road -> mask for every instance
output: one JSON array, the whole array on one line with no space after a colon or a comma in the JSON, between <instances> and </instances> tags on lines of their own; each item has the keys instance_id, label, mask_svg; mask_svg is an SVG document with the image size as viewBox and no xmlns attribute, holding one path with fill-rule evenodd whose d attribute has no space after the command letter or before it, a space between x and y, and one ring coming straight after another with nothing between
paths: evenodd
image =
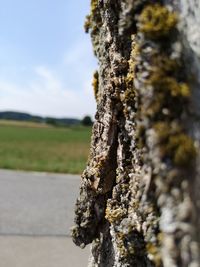
<instances>
[{"instance_id":1,"label":"road","mask_svg":"<svg viewBox=\"0 0 200 267\"><path fill-rule=\"evenodd\" d=\"M73 224L73 221L75 200L78 193L80 181L80 176L61 174L52 174L28 172L0 170L0 257L1 267L56 267L82 267L87 266L87 261L90 249L82 250L74 246L70 238L70 228Z\"/></svg>"}]
</instances>

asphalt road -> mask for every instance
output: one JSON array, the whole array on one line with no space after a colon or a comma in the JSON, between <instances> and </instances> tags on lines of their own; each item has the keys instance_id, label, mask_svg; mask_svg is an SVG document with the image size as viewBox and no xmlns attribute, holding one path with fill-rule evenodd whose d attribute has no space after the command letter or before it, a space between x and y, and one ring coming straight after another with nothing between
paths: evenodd
<instances>
[{"instance_id":1,"label":"asphalt road","mask_svg":"<svg viewBox=\"0 0 200 267\"><path fill-rule=\"evenodd\" d=\"M0 234L28 235L65 236L69 236L70 233L69 228L73 225L74 207L79 188L80 180L80 176L61 174L52 174L15 171L0 170Z\"/></svg>"},{"instance_id":2,"label":"asphalt road","mask_svg":"<svg viewBox=\"0 0 200 267\"><path fill-rule=\"evenodd\" d=\"M86 267L88 262L89 248L82 250L74 245L69 237L70 233L70 228L73 224L74 208L76 198L79 190L80 176L61 174L52 174L14 171L0 170L0 257L1 267L72 267Z\"/></svg>"},{"instance_id":3,"label":"asphalt road","mask_svg":"<svg viewBox=\"0 0 200 267\"><path fill-rule=\"evenodd\" d=\"M3 267L87 267L88 263L89 248L82 250L74 245L70 239L65 237L38 237L28 236L0 236L0 266Z\"/></svg>"}]
</instances>

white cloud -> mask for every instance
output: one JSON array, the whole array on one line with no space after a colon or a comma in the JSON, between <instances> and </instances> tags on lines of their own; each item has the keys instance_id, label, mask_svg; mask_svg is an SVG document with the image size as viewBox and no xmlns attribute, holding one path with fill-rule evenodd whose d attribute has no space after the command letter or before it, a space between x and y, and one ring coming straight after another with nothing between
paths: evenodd
<instances>
[{"instance_id":1,"label":"white cloud","mask_svg":"<svg viewBox=\"0 0 200 267\"><path fill-rule=\"evenodd\" d=\"M64 56L64 64L67 65L76 65L78 68L79 64L82 65L86 66L92 62L95 62L94 58L96 57L92 56L92 48L93 50L91 43L88 39L83 39L85 40L80 40L73 44L73 46L67 50Z\"/></svg>"},{"instance_id":2,"label":"white cloud","mask_svg":"<svg viewBox=\"0 0 200 267\"><path fill-rule=\"evenodd\" d=\"M8 76L0 79L0 110L12 110L28 112L35 114L47 116L55 116L59 117L63 116L68 117L82 117L87 114L94 115L96 107L91 84L92 74L97 65L93 55L92 54L92 47L90 41L86 38L75 43L65 52L62 60L55 66L51 67L44 65L34 67L32 71L27 69L23 77L23 72L19 72L20 79L22 86L8 78Z\"/></svg>"},{"instance_id":3,"label":"white cloud","mask_svg":"<svg viewBox=\"0 0 200 267\"><path fill-rule=\"evenodd\" d=\"M35 69L35 74L33 80L29 82L27 86L21 87L15 84L11 83L7 81L0 81L0 110L10 110L30 112L34 114L42 115L46 116L67 117L78 117L80 118L87 114L94 115L95 107L96 105L92 94L91 83L90 79L85 81L82 87L85 89L81 90L76 90L67 87L64 82L60 79L48 68L44 66L37 66ZM90 88L90 91L87 89Z\"/></svg>"},{"instance_id":4,"label":"white cloud","mask_svg":"<svg viewBox=\"0 0 200 267\"><path fill-rule=\"evenodd\" d=\"M69 48L68 49L65 54L64 57L63 63L65 71L66 71L66 75L71 73L72 71L73 75L73 79L78 79L78 80L81 86L86 81L91 80L93 72L97 69L97 60L96 60L94 55L93 55L91 42L88 41L90 40L85 39L81 40L73 45L73 47Z\"/></svg>"}]
</instances>

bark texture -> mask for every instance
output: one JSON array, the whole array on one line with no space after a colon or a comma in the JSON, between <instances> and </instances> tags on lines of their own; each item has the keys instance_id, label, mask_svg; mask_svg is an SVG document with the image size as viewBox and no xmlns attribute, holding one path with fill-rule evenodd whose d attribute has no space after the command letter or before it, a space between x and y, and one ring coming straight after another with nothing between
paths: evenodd
<instances>
[{"instance_id":1,"label":"bark texture","mask_svg":"<svg viewBox=\"0 0 200 267\"><path fill-rule=\"evenodd\" d=\"M91 0L91 12L86 21L85 26L86 31L90 32L95 54L99 61L99 69L95 72L93 82L94 91L97 102L97 110L93 131L90 155L87 166L83 174L79 197L76 204L75 217L75 225L72 231L72 236L75 243L83 248L91 243L91 255L89 263L90 267L100 266L111 267L132 266L199 267L199 244L200 182L200 161L199 152L200 130L200 0L169 0L163 1L149 0Z\"/></svg>"}]
</instances>

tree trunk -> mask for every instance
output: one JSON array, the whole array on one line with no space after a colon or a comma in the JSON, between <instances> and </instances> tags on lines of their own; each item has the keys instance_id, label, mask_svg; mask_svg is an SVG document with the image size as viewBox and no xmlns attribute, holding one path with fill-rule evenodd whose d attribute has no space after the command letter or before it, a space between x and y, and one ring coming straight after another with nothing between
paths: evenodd
<instances>
[{"instance_id":1,"label":"tree trunk","mask_svg":"<svg viewBox=\"0 0 200 267\"><path fill-rule=\"evenodd\" d=\"M86 245L92 243L89 267L100 266L134 266L199 267L199 220L198 215L200 211L200 161L199 152L200 130L200 0L169 0L163 1L149 0L91 0L91 12L86 21L85 25L86 31L90 32L95 54L99 61L99 69L94 75L93 85L97 104L97 110L93 130L90 155L86 169L83 173L80 194L76 204L75 226L72 233L74 242L82 248Z\"/></svg>"}]
</instances>

